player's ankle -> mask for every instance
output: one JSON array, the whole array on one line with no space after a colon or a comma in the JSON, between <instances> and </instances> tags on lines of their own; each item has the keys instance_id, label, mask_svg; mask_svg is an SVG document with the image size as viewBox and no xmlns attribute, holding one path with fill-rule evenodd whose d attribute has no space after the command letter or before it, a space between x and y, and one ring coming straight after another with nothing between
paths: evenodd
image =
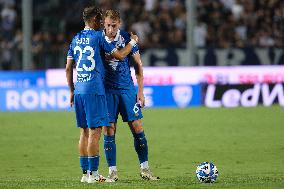
<instances>
[{"instance_id":1,"label":"player's ankle","mask_svg":"<svg viewBox=\"0 0 284 189\"><path fill-rule=\"evenodd\" d=\"M149 166L148 161L144 161L146 162L143 162L140 164L140 168L143 169L149 169Z\"/></svg>"},{"instance_id":2,"label":"player's ankle","mask_svg":"<svg viewBox=\"0 0 284 189\"><path fill-rule=\"evenodd\" d=\"M114 171L117 172L117 167L115 166L110 166L109 169L109 174Z\"/></svg>"},{"instance_id":3,"label":"player's ankle","mask_svg":"<svg viewBox=\"0 0 284 189\"><path fill-rule=\"evenodd\" d=\"M98 171L92 171L88 173L93 176L95 177L100 175L99 174Z\"/></svg>"}]
</instances>

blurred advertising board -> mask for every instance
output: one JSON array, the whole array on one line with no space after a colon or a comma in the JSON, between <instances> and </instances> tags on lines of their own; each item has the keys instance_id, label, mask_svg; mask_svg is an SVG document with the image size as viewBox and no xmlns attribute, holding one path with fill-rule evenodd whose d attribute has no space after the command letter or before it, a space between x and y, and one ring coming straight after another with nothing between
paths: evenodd
<instances>
[{"instance_id":1,"label":"blurred advertising board","mask_svg":"<svg viewBox=\"0 0 284 189\"><path fill-rule=\"evenodd\" d=\"M152 107L156 108L163 107L179 107L181 108L193 106L201 106L202 99L201 90L201 85L171 85L167 86L150 86L144 87L144 92L146 104L146 107Z\"/></svg>"},{"instance_id":2,"label":"blurred advertising board","mask_svg":"<svg viewBox=\"0 0 284 189\"><path fill-rule=\"evenodd\" d=\"M181 84L196 84L200 83L215 84L243 84L266 83L284 83L284 66L229 66L225 67L144 67L144 81L145 85L158 85ZM132 77L135 78L135 73L136 72L132 71ZM136 81L135 79L132 80Z\"/></svg>"},{"instance_id":3,"label":"blurred advertising board","mask_svg":"<svg viewBox=\"0 0 284 189\"><path fill-rule=\"evenodd\" d=\"M53 111L70 110L69 103L69 89L66 87L34 87L30 88L10 88L8 89L0 88L0 111ZM201 96L201 85L176 85L174 86L149 86L145 87L144 92L146 100L146 107L152 108L167 107L179 107L200 106L202 101Z\"/></svg>"},{"instance_id":4,"label":"blurred advertising board","mask_svg":"<svg viewBox=\"0 0 284 189\"><path fill-rule=\"evenodd\" d=\"M206 107L216 108L223 107L240 107L238 106L247 107L254 107L258 105L262 105L268 107L274 105L272 104L277 104L284 107L284 95L283 84L279 83L277 84L250 84L224 85L220 85L210 84L203 87L203 92L204 97L203 102Z\"/></svg>"},{"instance_id":5,"label":"blurred advertising board","mask_svg":"<svg viewBox=\"0 0 284 189\"><path fill-rule=\"evenodd\" d=\"M46 75L45 71L0 71L0 88L14 88L21 87L25 88L32 87L42 87L46 85L45 75Z\"/></svg>"},{"instance_id":6,"label":"blurred advertising board","mask_svg":"<svg viewBox=\"0 0 284 189\"><path fill-rule=\"evenodd\" d=\"M200 84L198 83L217 84L244 84L267 83L284 83L284 66L229 66L225 67L144 67L144 85L147 86L157 85L162 86L169 85ZM67 86L64 69L57 69L55 70L51 69L46 71L46 80L47 86L53 87L62 86ZM132 68L132 74L133 80L136 84L135 72ZM74 81L76 78L74 70Z\"/></svg>"},{"instance_id":7,"label":"blurred advertising board","mask_svg":"<svg viewBox=\"0 0 284 189\"><path fill-rule=\"evenodd\" d=\"M169 85L200 84L198 83L217 84L244 84L267 83L284 83L284 66L229 66L225 67L144 67L144 82L145 86L161 85L162 86ZM67 85L64 69L51 69L44 71L26 71L22 72L18 71L12 71L8 72L4 71L0 71L0 88L29 87L42 87L46 86L51 87L66 87ZM136 85L135 73L132 68L132 74L133 80ZM74 80L76 80L76 73L74 69Z\"/></svg>"},{"instance_id":8,"label":"blurred advertising board","mask_svg":"<svg viewBox=\"0 0 284 189\"><path fill-rule=\"evenodd\" d=\"M48 88L50 87L34 87L30 88L20 88L4 89L0 89L0 111L52 111L67 110L69 107L69 96L70 96L68 88L66 87Z\"/></svg>"}]
</instances>

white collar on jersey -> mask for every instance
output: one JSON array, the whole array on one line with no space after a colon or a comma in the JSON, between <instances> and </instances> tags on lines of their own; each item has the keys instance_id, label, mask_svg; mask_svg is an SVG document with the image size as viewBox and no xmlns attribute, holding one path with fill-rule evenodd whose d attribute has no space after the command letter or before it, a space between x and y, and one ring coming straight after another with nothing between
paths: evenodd
<instances>
[{"instance_id":1,"label":"white collar on jersey","mask_svg":"<svg viewBox=\"0 0 284 189\"><path fill-rule=\"evenodd\" d=\"M91 28L86 26L84 29L85 30L95 30Z\"/></svg>"},{"instance_id":2,"label":"white collar on jersey","mask_svg":"<svg viewBox=\"0 0 284 189\"><path fill-rule=\"evenodd\" d=\"M119 39L120 33L120 29L118 29L117 33L113 41L118 41ZM108 43L112 42L106 35L104 30L103 32L105 36L105 38Z\"/></svg>"}]
</instances>

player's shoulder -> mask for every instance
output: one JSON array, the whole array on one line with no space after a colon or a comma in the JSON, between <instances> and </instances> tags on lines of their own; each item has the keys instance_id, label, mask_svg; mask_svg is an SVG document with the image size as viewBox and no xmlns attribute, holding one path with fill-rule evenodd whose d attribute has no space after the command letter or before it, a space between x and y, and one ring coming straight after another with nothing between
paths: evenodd
<instances>
[{"instance_id":1,"label":"player's shoulder","mask_svg":"<svg viewBox=\"0 0 284 189\"><path fill-rule=\"evenodd\" d=\"M104 33L100 30L86 29L79 31L73 38L71 42L73 45L74 46L84 44L92 44L97 43L94 41L97 41L104 37L103 34Z\"/></svg>"},{"instance_id":2,"label":"player's shoulder","mask_svg":"<svg viewBox=\"0 0 284 189\"><path fill-rule=\"evenodd\" d=\"M85 30L82 30L76 34L74 38L83 38L87 36L100 37L104 36L103 35L103 34L102 30L87 29L83 29Z\"/></svg>"},{"instance_id":3,"label":"player's shoulder","mask_svg":"<svg viewBox=\"0 0 284 189\"><path fill-rule=\"evenodd\" d=\"M126 31L124 30L120 30L120 35L125 38L128 39L130 38L130 34Z\"/></svg>"},{"instance_id":4,"label":"player's shoulder","mask_svg":"<svg viewBox=\"0 0 284 189\"><path fill-rule=\"evenodd\" d=\"M78 31L80 32L77 32L74 36L72 40L72 42L77 41L75 40L79 38L82 31Z\"/></svg>"},{"instance_id":5,"label":"player's shoulder","mask_svg":"<svg viewBox=\"0 0 284 189\"><path fill-rule=\"evenodd\" d=\"M90 29L92 30L88 30L87 33L92 36L97 37L103 37L103 31L102 30L98 30Z\"/></svg>"}]
</instances>

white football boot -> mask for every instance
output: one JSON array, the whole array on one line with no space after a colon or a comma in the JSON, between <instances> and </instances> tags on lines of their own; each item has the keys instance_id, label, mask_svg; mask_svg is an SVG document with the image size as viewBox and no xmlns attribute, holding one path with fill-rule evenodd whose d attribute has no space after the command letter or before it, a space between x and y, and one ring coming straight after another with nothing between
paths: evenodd
<instances>
[{"instance_id":1,"label":"white football boot","mask_svg":"<svg viewBox=\"0 0 284 189\"><path fill-rule=\"evenodd\" d=\"M140 175L143 179L148 180L155 181L160 180L160 178L156 176L155 177L149 168L144 168L146 169L141 169Z\"/></svg>"},{"instance_id":2,"label":"white football boot","mask_svg":"<svg viewBox=\"0 0 284 189\"><path fill-rule=\"evenodd\" d=\"M86 182L90 183L103 182L116 182L114 180L107 178L106 178L101 175L89 175L88 181Z\"/></svg>"},{"instance_id":3,"label":"white football boot","mask_svg":"<svg viewBox=\"0 0 284 189\"><path fill-rule=\"evenodd\" d=\"M118 181L117 171L114 170L110 171L110 172L108 176L108 179L115 180L113 181Z\"/></svg>"},{"instance_id":4,"label":"white football boot","mask_svg":"<svg viewBox=\"0 0 284 189\"><path fill-rule=\"evenodd\" d=\"M80 182L83 183L87 183L88 181L88 174L83 174Z\"/></svg>"}]
</instances>

